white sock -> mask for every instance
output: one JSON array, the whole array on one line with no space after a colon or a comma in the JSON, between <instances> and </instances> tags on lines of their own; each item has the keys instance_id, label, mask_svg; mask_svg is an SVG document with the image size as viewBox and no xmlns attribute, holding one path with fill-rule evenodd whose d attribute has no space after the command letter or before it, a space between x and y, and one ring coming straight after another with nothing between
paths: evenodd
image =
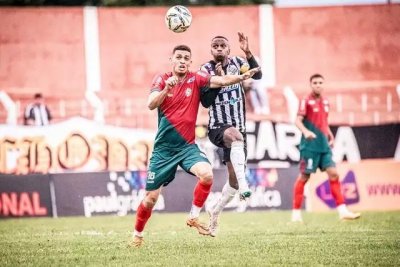
<instances>
[{"instance_id":1,"label":"white sock","mask_svg":"<svg viewBox=\"0 0 400 267\"><path fill-rule=\"evenodd\" d=\"M134 236L143 237L143 236L142 232L139 232L136 230L135 229L133 234Z\"/></svg>"},{"instance_id":2,"label":"white sock","mask_svg":"<svg viewBox=\"0 0 400 267\"><path fill-rule=\"evenodd\" d=\"M244 187L248 187L247 182L245 176L245 161L244 142L242 141L234 141L231 146L230 159L232 164L238 181L239 187L239 189Z\"/></svg>"},{"instance_id":3,"label":"white sock","mask_svg":"<svg viewBox=\"0 0 400 267\"><path fill-rule=\"evenodd\" d=\"M337 206L337 209L339 213L340 214L344 213L348 211L346 205L344 204L340 204L342 205Z\"/></svg>"},{"instance_id":4,"label":"white sock","mask_svg":"<svg viewBox=\"0 0 400 267\"><path fill-rule=\"evenodd\" d=\"M222 190L222 194L212 212L216 214L219 213L217 214L221 213L224 208L234 197L237 191L236 189L231 187L229 184L229 182L227 182L224 186Z\"/></svg>"},{"instance_id":5,"label":"white sock","mask_svg":"<svg viewBox=\"0 0 400 267\"><path fill-rule=\"evenodd\" d=\"M200 212L202 208L203 207L197 207L197 206L192 204L192 206L189 216L189 218L198 218L200 216Z\"/></svg>"}]
</instances>

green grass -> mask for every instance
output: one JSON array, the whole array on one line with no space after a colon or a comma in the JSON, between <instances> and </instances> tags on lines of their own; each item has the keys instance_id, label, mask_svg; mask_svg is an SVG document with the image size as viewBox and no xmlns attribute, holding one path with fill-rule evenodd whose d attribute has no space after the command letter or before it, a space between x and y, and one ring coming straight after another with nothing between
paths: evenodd
<instances>
[{"instance_id":1,"label":"green grass","mask_svg":"<svg viewBox=\"0 0 400 267\"><path fill-rule=\"evenodd\" d=\"M66 265L71 266L97 266L101 265L114 266L251 266L284 265L387 266L400 266L400 212L364 212L360 221L340 222L335 212L304 214L305 225L288 224L289 212L269 212L223 213L220 223L221 227L219 234L216 238L201 236L185 225L186 214L153 214L146 228L145 245L139 249L129 248L127 244L131 237L134 216L120 217L69 218L51 219L13 219L0 221L0 266L14 266L19 265L42 266Z\"/></svg>"}]
</instances>

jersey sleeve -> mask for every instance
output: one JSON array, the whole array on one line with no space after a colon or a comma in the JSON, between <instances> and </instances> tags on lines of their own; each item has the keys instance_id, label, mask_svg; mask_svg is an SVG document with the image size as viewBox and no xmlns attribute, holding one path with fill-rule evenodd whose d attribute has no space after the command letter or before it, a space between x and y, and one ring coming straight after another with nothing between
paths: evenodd
<instances>
[{"instance_id":1,"label":"jersey sleeve","mask_svg":"<svg viewBox=\"0 0 400 267\"><path fill-rule=\"evenodd\" d=\"M196 72L196 81L199 88L209 87L210 83L210 81L211 75L204 71L200 70Z\"/></svg>"},{"instance_id":2,"label":"jersey sleeve","mask_svg":"<svg viewBox=\"0 0 400 267\"><path fill-rule=\"evenodd\" d=\"M307 103L306 98L302 98L299 104L299 107L297 115L299 115L305 117L306 115L306 107L307 109L306 105Z\"/></svg>"},{"instance_id":3,"label":"jersey sleeve","mask_svg":"<svg viewBox=\"0 0 400 267\"><path fill-rule=\"evenodd\" d=\"M150 93L154 91L161 91L163 90L165 86L165 82L162 76L163 75L156 75L153 80L151 86Z\"/></svg>"}]
</instances>

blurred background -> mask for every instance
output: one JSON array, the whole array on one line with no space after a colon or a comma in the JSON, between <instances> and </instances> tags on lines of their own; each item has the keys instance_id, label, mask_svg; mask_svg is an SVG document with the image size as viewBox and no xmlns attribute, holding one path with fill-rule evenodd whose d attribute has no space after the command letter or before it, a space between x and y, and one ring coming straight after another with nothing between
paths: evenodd
<instances>
[{"instance_id":1,"label":"blurred background","mask_svg":"<svg viewBox=\"0 0 400 267\"><path fill-rule=\"evenodd\" d=\"M247 82L248 180L256 192L246 205L252 209L291 209L291 189L298 171L300 133L293 124L297 111L299 98L309 93L309 77L316 72L324 75L326 82L324 95L331 102L330 121L336 138L334 151L347 202L354 210L400 209L400 1L367 0L339 1L294 0L272 1L209 1L51 0L0 0L0 183L0 216L56 216L108 214L123 215L134 212L143 194L147 163L157 127L157 115L145 107L150 85L155 74L170 69L168 59L175 45L186 44L192 48L192 71L210 59L210 40L217 35L224 35L231 41L231 55L245 56L239 47L237 31L244 32L249 38L250 47L262 66L263 78L260 82ZM213 201L227 178L217 150L206 138L207 110L201 108L196 131L199 145L206 151L215 169L216 182L209 202ZM192 192L182 192L195 181L179 171L175 182L188 186L170 185L157 209L164 211L187 211ZM185 33L177 34L167 30L164 21L165 11L174 4L188 5L193 17L192 25ZM330 209L331 193L321 194L327 177L319 172L308 187L306 210L321 211ZM45 112L48 119L35 122L23 118L31 112ZM44 104L48 109L33 111L29 106ZM230 208L242 210L239 201L233 201ZM29 200L30 204L22 209L20 203Z\"/></svg>"}]
</instances>

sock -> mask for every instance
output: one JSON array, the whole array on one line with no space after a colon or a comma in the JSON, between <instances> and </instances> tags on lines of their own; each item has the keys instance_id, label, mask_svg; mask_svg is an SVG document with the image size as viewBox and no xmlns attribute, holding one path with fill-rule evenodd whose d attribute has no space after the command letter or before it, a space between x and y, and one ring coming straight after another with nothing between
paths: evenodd
<instances>
[{"instance_id":1,"label":"sock","mask_svg":"<svg viewBox=\"0 0 400 267\"><path fill-rule=\"evenodd\" d=\"M204 204L210 192L212 184L204 184L199 181L198 181L195 187L193 194L193 203L190 215L191 218L195 218L199 216L200 211Z\"/></svg>"},{"instance_id":2,"label":"sock","mask_svg":"<svg viewBox=\"0 0 400 267\"><path fill-rule=\"evenodd\" d=\"M329 180L331 191L331 193L336 202L336 205L339 206L339 205L344 204L344 198L341 192L341 186L339 180L340 179L335 179L337 180Z\"/></svg>"},{"instance_id":3,"label":"sock","mask_svg":"<svg viewBox=\"0 0 400 267\"><path fill-rule=\"evenodd\" d=\"M137 210L136 217L135 232L138 236L142 236L141 233L143 230L145 226L145 225L150 217L153 209L147 208L143 205L143 202L141 202Z\"/></svg>"},{"instance_id":4,"label":"sock","mask_svg":"<svg viewBox=\"0 0 400 267\"><path fill-rule=\"evenodd\" d=\"M234 197L237 191L237 189L233 188L229 185L229 182L227 182L224 186L222 190L222 194L212 212L215 213L221 213L224 208Z\"/></svg>"},{"instance_id":5,"label":"sock","mask_svg":"<svg viewBox=\"0 0 400 267\"><path fill-rule=\"evenodd\" d=\"M294 186L293 195L293 209L301 209L303 199L304 191L304 187L307 181L302 180L299 175L296 181Z\"/></svg>"},{"instance_id":6,"label":"sock","mask_svg":"<svg viewBox=\"0 0 400 267\"><path fill-rule=\"evenodd\" d=\"M234 171L236 175L240 189L246 187L248 187L245 176L245 161L244 142L242 141L234 141L231 146L230 159L233 166Z\"/></svg>"}]
</instances>

